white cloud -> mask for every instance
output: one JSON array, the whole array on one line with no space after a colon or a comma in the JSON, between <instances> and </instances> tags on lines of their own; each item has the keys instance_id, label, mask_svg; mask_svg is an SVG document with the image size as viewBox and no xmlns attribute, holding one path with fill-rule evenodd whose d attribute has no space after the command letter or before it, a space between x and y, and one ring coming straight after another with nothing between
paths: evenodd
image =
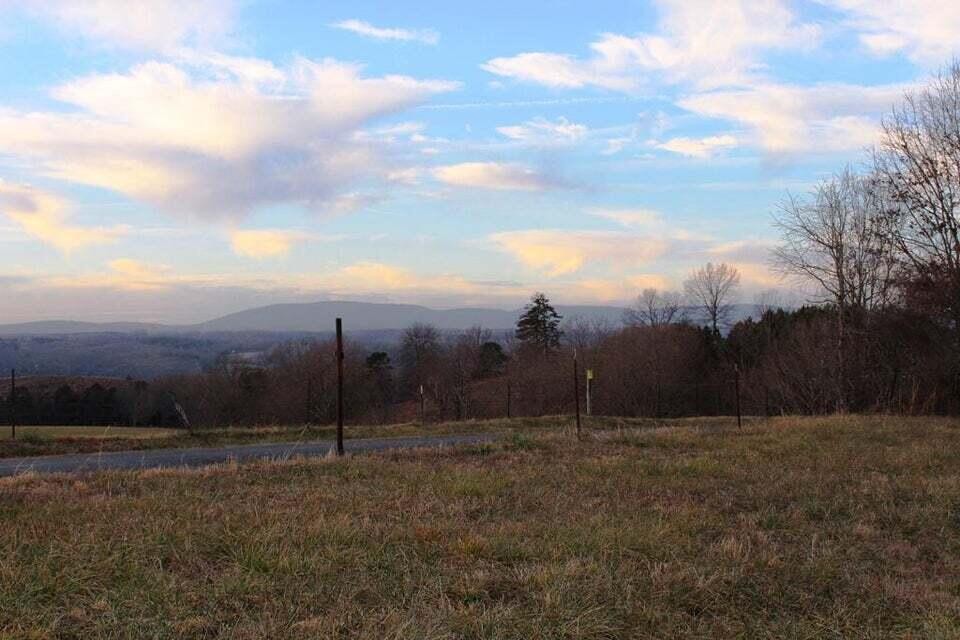
<instances>
[{"instance_id":1,"label":"white cloud","mask_svg":"<svg viewBox=\"0 0 960 640\"><path fill-rule=\"evenodd\" d=\"M98 45L141 50L172 51L181 46L190 45L205 46L223 39L231 31L236 5L235 0L139 0L135 1L115 0L24 0L21 4L43 17L52 21L67 33L75 33Z\"/></svg>"},{"instance_id":2,"label":"white cloud","mask_svg":"<svg viewBox=\"0 0 960 640\"><path fill-rule=\"evenodd\" d=\"M127 232L125 227L86 227L70 224L67 204L62 198L30 187L8 183L0 179L0 212L19 225L24 233L51 245L65 253L91 246L106 244L114 241Z\"/></svg>"},{"instance_id":3,"label":"white cloud","mask_svg":"<svg viewBox=\"0 0 960 640\"><path fill-rule=\"evenodd\" d=\"M902 52L915 61L940 64L960 52L960 4L946 0L913 0L907 1L877 0L819 0L825 4L847 14L850 26L858 31L861 43L875 55L884 56Z\"/></svg>"},{"instance_id":4,"label":"white cloud","mask_svg":"<svg viewBox=\"0 0 960 640\"><path fill-rule=\"evenodd\" d=\"M367 37L379 40L414 41L425 44L434 45L438 43L440 37L435 31L425 29L415 30L400 28L387 28L377 27L367 22L355 19L350 19L331 24L335 28L352 32Z\"/></svg>"},{"instance_id":5,"label":"white cloud","mask_svg":"<svg viewBox=\"0 0 960 640\"><path fill-rule=\"evenodd\" d=\"M713 156L716 151L737 146L738 142L734 136L728 135L719 135L700 138L678 137L654 145L658 148L682 155L703 159Z\"/></svg>"},{"instance_id":6,"label":"white cloud","mask_svg":"<svg viewBox=\"0 0 960 640\"><path fill-rule=\"evenodd\" d=\"M434 177L443 183L454 186L498 190L539 191L554 186L554 183L542 174L531 168L521 164L490 162L469 162L438 167L433 170Z\"/></svg>"},{"instance_id":7,"label":"white cloud","mask_svg":"<svg viewBox=\"0 0 960 640\"><path fill-rule=\"evenodd\" d=\"M824 84L806 87L791 85L763 84L751 89L713 92L693 95L679 101L680 106L699 115L738 123L746 128L748 141L771 153L836 152L861 149L876 141L880 116L900 100L907 87L902 85L866 86L842 84Z\"/></svg>"},{"instance_id":8,"label":"white cloud","mask_svg":"<svg viewBox=\"0 0 960 640\"><path fill-rule=\"evenodd\" d=\"M585 125L574 123L563 117L558 118L553 121L541 117L526 122L520 125L502 126L496 129L500 134L510 139L524 144L544 146L572 144L580 141L587 135L588 129Z\"/></svg>"},{"instance_id":9,"label":"white cloud","mask_svg":"<svg viewBox=\"0 0 960 640\"><path fill-rule=\"evenodd\" d=\"M661 13L660 30L653 34L642 34L635 37L609 33L590 45L592 56L584 59L570 55L545 52L529 52L510 57L495 58L482 65L484 69L496 75L556 88L578 88L591 86L630 93L641 88L651 73L661 73L669 82L688 82L702 88L738 85L752 80L763 66L758 56L767 50L808 48L818 41L820 33L815 25L799 23L788 5L781 0L662 0L658 3Z\"/></svg>"},{"instance_id":10,"label":"white cloud","mask_svg":"<svg viewBox=\"0 0 960 640\"><path fill-rule=\"evenodd\" d=\"M367 122L423 102L434 94L455 89L456 83L418 80L405 76L363 77L359 66L330 60L315 61L299 58L278 77L270 63L232 58L217 61L205 58L202 66L154 62L138 65L127 73L89 75L56 88L53 96L74 108L74 112L22 112L0 109L0 133L5 152L34 161L45 174L65 180L106 188L172 212L215 218L239 218L257 206L273 203L298 203L319 211L340 210L363 199L343 191L364 178L382 179L387 172L378 143L356 139L355 133Z\"/></svg>"}]
</instances>

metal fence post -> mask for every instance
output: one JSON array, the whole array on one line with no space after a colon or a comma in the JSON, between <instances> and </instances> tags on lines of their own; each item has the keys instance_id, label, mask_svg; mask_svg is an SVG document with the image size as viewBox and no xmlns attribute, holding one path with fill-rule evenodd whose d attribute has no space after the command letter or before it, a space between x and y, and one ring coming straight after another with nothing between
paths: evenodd
<instances>
[{"instance_id":1,"label":"metal fence post","mask_svg":"<svg viewBox=\"0 0 960 640\"><path fill-rule=\"evenodd\" d=\"M14 441L16 438L16 375L15 369L11 369L11 387L9 405L11 433L11 437Z\"/></svg>"},{"instance_id":2,"label":"metal fence post","mask_svg":"<svg viewBox=\"0 0 960 640\"><path fill-rule=\"evenodd\" d=\"M579 376L578 369L578 364L576 350L574 350L573 365L573 386L575 402L576 422L577 438L580 439L582 437L581 432L581 421L578 385Z\"/></svg>"},{"instance_id":3,"label":"metal fence post","mask_svg":"<svg viewBox=\"0 0 960 640\"><path fill-rule=\"evenodd\" d=\"M736 363L734 366L735 397L737 421L738 430L742 428L741 406L740 389L740 372L739 367Z\"/></svg>"},{"instance_id":4,"label":"metal fence post","mask_svg":"<svg viewBox=\"0 0 960 640\"><path fill-rule=\"evenodd\" d=\"M344 357L342 335L342 318L336 318L336 348L337 372L337 455L340 456L344 455L343 433L343 365Z\"/></svg>"}]
</instances>

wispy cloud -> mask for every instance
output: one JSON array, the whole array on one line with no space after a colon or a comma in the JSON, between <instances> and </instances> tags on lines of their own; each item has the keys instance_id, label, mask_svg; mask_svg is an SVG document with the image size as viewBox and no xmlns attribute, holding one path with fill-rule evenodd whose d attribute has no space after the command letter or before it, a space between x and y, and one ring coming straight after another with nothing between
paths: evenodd
<instances>
[{"instance_id":1,"label":"wispy cloud","mask_svg":"<svg viewBox=\"0 0 960 640\"><path fill-rule=\"evenodd\" d=\"M808 48L819 39L820 32L816 25L801 23L786 2L779 0L665 0L661 3L660 31L633 37L608 32L590 46L592 56L584 58L568 54L548 52L529 52L491 59L481 67L496 75L559 89L594 87L623 92L636 92L646 85L651 74L658 74L667 81L690 83L703 89L742 84L755 78L760 70L759 54L767 50Z\"/></svg>"},{"instance_id":2,"label":"wispy cloud","mask_svg":"<svg viewBox=\"0 0 960 640\"><path fill-rule=\"evenodd\" d=\"M738 144L736 137L729 135L719 135L699 138L681 137L672 138L664 142L654 144L657 148L683 155L703 159L713 156L717 151L734 147Z\"/></svg>"},{"instance_id":3,"label":"wispy cloud","mask_svg":"<svg viewBox=\"0 0 960 640\"><path fill-rule=\"evenodd\" d=\"M469 162L438 167L433 170L433 174L436 179L451 186L496 190L529 191L541 191L557 185L557 183L538 171L525 165L516 163L482 162Z\"/></svg>"},{"instance_id":4,"label":"wispy cloud","mask_svg":"<svg viewBox=\"0 0 960 640\"><path fill-rule=\"evenodd\" d=\"M439 34L435 31L427 29L388 28L375 26L367 22L356 19L349 19L334 23L330 26L335 28L352 32L362 36L378 40L418 42L430 45L436 45L439 41Z\"/></svg>"},{"instance_id":5,"label":"wispy cloud","mask_svg":"<svg viewBox=\"0 0 960 640\"><path fill-rule=\"evenodd\" d=\"M50 20L67 33L79 35L94 45L130 49L169 52L185 46L208 46L221 40L232 30L237 2L233 0L141 0L129 2L111 0L26 0L20 4L43 18Z\"/></svg>"}]
</instances>

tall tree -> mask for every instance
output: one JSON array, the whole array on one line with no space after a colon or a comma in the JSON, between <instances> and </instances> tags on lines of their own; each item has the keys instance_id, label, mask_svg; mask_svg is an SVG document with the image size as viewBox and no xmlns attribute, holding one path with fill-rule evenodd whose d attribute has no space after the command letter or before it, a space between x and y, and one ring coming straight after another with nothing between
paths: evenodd
<instances>
[{"instance_id":1,"label":"tall tree","mask_svg":"<svg viewBox=\"0 0 960 640\"><path fill-rule=\"evenodd\" d=\"M888 210L888 230L898 251L908 286L906 292L913 302L923 304L950 324L960 339L960 133L960 60L936 76L926 88L907 94L904 102L884 119L880 144L874 155L875 171L892 202Z\"/></svg>"},{"instance_id":2,"label":"tall tree","mask_svg":"<svg viewBox=\"0 0 960 640\"><path fill-rule=\"evenodd\" d=\"M740 281L740 275L738 270L732 266L723 263L716 265L709 263L693 271L684 284L685 291L693 303L700 307L707 319L714 335L719 335L721 325L728 319L731 308L731 300L738 290Z\"/></svg>"},{"instance_id":3,"label":"tall tree","mask_svg":"<svg viewBox=\"0 0 960 640\"><path fill-rule=\"evenodd\" d=\"M883 227L882 198L874 179L857 175L848 167L840 173L821 182L807 198L787 197L774 217L775 224L781 231L782 243L772 251L776 267L784 274L816 287L814 302L825 302L831 305L836 316L837 342L834 352L836 360L838 410L844 411L848 403L847 390L849 383L846 364L847 353L848 316L854 311L885 307L889 301L894 263L886 234L880 232Z\"/></svg>"},{"instance_id":4,"label":"tall tree","mask_svg":"<svg viewBox=\"0 0 960 640\"><path fill-rule=\"evenodd\" d=\"M562 316L558 314L544 294L538 292L532 296L531 301L525 308L517 323L516 338L525 344L536 346L545 353L559 346L563 332L559 329Z\"/></svg>"}]
</instances>

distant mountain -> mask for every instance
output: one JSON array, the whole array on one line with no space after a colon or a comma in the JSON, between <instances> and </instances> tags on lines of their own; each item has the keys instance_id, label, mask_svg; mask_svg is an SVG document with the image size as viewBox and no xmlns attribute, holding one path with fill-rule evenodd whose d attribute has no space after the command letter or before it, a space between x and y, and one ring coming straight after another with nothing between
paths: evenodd
<instances>
[{"instance_id":1,"label":"distant mountain","mask_svg":"<svg viewBox=\"0 0 960 640\"><path fill-rule=\"evenodd\" d=\"M328 333L333 331L336 317L343 318L345 331L367 333L396 332L416 323L426 323L442 330L461 330L477 325L495 331L512 329L522 311L487 308L434 309L418 305L343 301L325 301L312 303L277 304L245 310L201 323L189 325L168 325L153 323L124 322L102 323L67 321L43 321L0 325L0 336L96 334L101 333L143 333L155 335L250 332L259 333ZM591 321L603 321L615 327L621 324L625 309L621 307L584 305L557 305L557 311L567 320L579 318ZM729 320L731 324L757 314L755 305L735 304ZM697 322L700 314L691 309L687 315L691 322Z\"/></svg>"},{"instance_id":2,"label":"distant mountain","mask_svg":"<svg viewBox=\"0 0 960 640\"><path fill-rule=\"evenodd\" d=\"M173 330L177 328L160 324L132 322L124 322L102 323L56 320L52 321L40 321L0 325L0 336L29 335L60 335L94 333L127 333L148 332L153 333Z\"/></svg>"},{"instance_id":3,"label":"distant mountain","mask_svg":"<svg viewBox=\"0 0 960 640\"><path fill-rule=\"evenodd\" d=\"M292 332L328 332L332 330L337 317L342 317L346 331L377 331L404 328L415 323L425 323L444 330L459 330L478 325L493 330L513 328L522 310L471 308L441 310L415 305L335 301L312 303L271 305L239 312L193 326L192 330L207 331L269 331ZM557 311L566 318L603 319L615 325L620 324L624 309L617 307L595 306L558 306Z\"/></svg>"}]
</instances>

